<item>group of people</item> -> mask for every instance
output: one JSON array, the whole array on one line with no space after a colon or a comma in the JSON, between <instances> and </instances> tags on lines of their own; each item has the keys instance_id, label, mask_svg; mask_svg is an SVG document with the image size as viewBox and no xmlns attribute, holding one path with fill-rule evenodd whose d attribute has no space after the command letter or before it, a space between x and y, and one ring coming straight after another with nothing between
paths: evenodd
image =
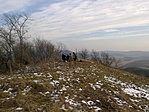
<instances>
[{"instance_id":1,"label":"group of people","mask_svg":"<svg viewBox=\"0 0 149 112\"><path fill-rule=\"evenodd\" d=\"M75 52L71 53L70 53L66 55L64 54L62 54L62 59L64 62L68 62L77 61L77 56Z\"/></svg>"}]
</instances>

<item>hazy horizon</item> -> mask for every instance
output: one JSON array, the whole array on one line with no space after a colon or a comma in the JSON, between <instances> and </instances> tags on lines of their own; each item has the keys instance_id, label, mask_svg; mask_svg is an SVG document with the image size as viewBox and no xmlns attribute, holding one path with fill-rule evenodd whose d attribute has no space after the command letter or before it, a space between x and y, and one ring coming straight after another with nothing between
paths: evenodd
<instances>
[{"instance_id":1,"label":"hazy horizon","mask_svg":"<svg viewBox=\"0 0 149 112\"><path fill-rule=\"evenodd\" d=\"M0 17L5 13L26 12L32 20L28 22L29 31L29 35L34 38L38 37L50 40L55 43L61 42L65 44L69 50L73 50L78 49L80 50L85 48L89 50L93 49L97 51L109 50L116 51L149 51L149 6L149 0L120 0L122 1L114 0L48 0L50 1L44 0L35 0L37 1L29 0L0 0Z\"/></svg>"}]
</instances>

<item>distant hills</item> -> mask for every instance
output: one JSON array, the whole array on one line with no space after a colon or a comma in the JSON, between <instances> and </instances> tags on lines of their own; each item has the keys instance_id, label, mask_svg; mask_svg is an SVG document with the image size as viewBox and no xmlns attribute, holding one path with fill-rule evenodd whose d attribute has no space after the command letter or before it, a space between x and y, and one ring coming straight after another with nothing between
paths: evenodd
<instances>
[{"instance_id":1,"label":"distant hills","mask_svg":"<svg viewBox=\"0 0 149 112\"><path fill-rule=\"evenodd\" d=\"M120 59L122 64L121 63L120 69L121 69L134 73L139 75L143 75L147 77L149 77L149 51L125 51L127 52L119 51L103 51L109 53L110 55L115 57L116 58Z\"/></svg>"},{"instance_id":2,"label":"distant hills","mask_svg":"<svg viewBox=\"0 0 149 112\"><path fill-rule=\"evenodd\" d=\"M144 76L149 77L149 51L99 51L99 53L104 52L108 53L109 54L117 59L120 59L121 61L120 67L119 68L126 71L139 75L143 75ZM64 50L63 53L66 54L72 53L72 51L68 50ZM78 56L79 57L80 57L79 53ZM89 54L91 53L90 51Z\"/></svg>"},{"instance_id":3,"label":"distant hills","mask_svg":"<svg viewBox=\"0 0 149 112\"><path fill-rule=\"evenodd\" d=\"M143 57L141 58L148 57L149 59L149 51L104 51L107 52L113 56L118 56L131 57Z\"/></svg>"}]
</instances>

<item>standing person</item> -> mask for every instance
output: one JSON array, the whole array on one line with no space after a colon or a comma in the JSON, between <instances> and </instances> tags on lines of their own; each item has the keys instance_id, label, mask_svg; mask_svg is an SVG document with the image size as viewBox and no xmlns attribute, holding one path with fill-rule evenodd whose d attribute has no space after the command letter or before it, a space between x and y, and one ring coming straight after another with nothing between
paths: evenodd
<instances>
[{"instance_id":1,"label":"standing person","mask_svg":"<svg viewBox=\"0 0 149 112\"><path fill-rule=\"evenodd\" d=\"M73 57L71 53L69 55L69 61L68 59L69 63L69 68L72 68L73 62Z\"/></svg>"},{"instance_id":2,"label":"standing person","mask_svg":"<svg viewBox=\"0 0 149 112\"><path fill-rule=\"evenodd\" d=\"M77 59L77 54L76 56L75 52L73 52L73 60L76 61Z\"/></svg>"},{"instance_id":3,"label":"standing person","mask_svg":"<svg viewBox=\"0 0 149 112\"><path fill-rule=\"evenodd\" d=\"M69 55L69 62L72 62L73 61L73 57L71 53Z\"/></svg>"},{"instance_id":4,"label":"standing person","mask_svg":"<svg viewBox=\"0 0 149 112\"><path fill-rule=\"evenodd\" d=\"M66 57L63 53L62 55L62 59L64 63L66 61Z\"/></svg>"},{"instance_id":5,"label":"standing person","mask_svg":"<svg viewBox=\"0 0 149 112\"><path fill-rule=\"evenodd\" d=\"M67 54L66 59L68 63L69 60L69 54Z\"/></svg>"}]
</instances>

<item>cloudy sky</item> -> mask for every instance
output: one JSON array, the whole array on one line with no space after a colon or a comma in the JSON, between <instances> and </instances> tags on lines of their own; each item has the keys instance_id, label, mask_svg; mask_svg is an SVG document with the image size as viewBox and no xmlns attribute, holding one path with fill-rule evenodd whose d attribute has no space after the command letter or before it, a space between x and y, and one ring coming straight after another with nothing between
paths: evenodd
<instances>
[{"instance_id":1,"label":"cloudy sky","mask_svg":"<svg viewBox=\"0 0 149 112\"><path fill-rule=\"evenodd\" d=\"M89 50L117 50L121 51L140 50L149 51L149 0L0 0L0 16L4 13L19 12L24 12L28 14L32 20L28 23L29 32L32 37L38 37L50 40L55 43L60 42L64 43L68 49L72 50L76 49L81 49L85 48Z\"/></svg>"}]
</instances>

